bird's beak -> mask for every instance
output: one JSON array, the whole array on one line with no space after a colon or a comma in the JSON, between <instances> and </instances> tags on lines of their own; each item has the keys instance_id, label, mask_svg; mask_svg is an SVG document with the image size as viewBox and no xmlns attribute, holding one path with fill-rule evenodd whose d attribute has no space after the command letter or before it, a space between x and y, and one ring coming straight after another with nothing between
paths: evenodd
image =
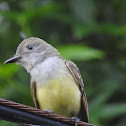
<instances>
[{"instance_id":1,"label":"bird's beak","mask_svg":"<svg viewBox=\"0 0 126 126\"><path fill-rule=\"evenodd\" d=\"M15 57L12 57L4 62L4 64L13 63L18 62L20 60L21 56L17 55L13 56Z\"/></svg>"}]
</instances>

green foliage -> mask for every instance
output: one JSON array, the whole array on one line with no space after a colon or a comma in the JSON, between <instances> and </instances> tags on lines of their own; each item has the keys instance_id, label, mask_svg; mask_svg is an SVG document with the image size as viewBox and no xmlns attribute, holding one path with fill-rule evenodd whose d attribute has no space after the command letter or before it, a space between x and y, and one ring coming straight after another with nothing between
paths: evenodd
<instances>
[{"instance_id":1,"label":"green foliage","mask_svg":"<svg viewBox=\"0 0 126 126\"><path fill-rule=\"evenodd\" d=\"M103 58L104 54L102 51L92 48L89 47L84 45L83 46L79 45L68 45L64 46L60 46L58 49L62 56L67 59L69 60L82 61L87 61L95 59L99 59Z\"/></svg>"},{"instance_id":2,"label":"green foliage","mask_svg":"<svg viewBox=\"0 0 126 126\"><path fill-rule=\"evenodd\" d=\"M87 95L89 110L90 123L100 126L126 126L126 102L125 98L126 94L125 88L126 90L126 55L126 22L125 24L126 16L125 17L126 8L125 10L126 1L119 1L115 0L107 1L79 0L64 0L60 1L56 0L20 0L16 1L12 0L1 0L0 3L0 58L0 97L18 102L24 104L31 106L34 106L31 98L30 89L30 77L24 69L14 64L3 65L3 62L7 59L14 55L17 46L22 40L19 33L23 32L26 37L36 36L41 38L45 40L51 44L58 49L62 56L67 59L75 62L79 68L85 83L85 90ZM16 124L5 121L0 121L0 126L4 126L8 125L18 126L21 124Z\"/></svg>"},{"instance_id":3,"label":"green foliage","mask_svg":"<svg viewBox=\"0 0 126 126\"><path fill-rule=\"evenodd\" d=\"M125 26L120 26L112 24L97 24L89 25L81 24L77 24L73 26L73 30L76 37L81 38L82 38L88 35L96 33L98 34L103 33L108 34L114 36L124 36L126 32L126 26L124 25Z\"/></svg>"}]
</instances>

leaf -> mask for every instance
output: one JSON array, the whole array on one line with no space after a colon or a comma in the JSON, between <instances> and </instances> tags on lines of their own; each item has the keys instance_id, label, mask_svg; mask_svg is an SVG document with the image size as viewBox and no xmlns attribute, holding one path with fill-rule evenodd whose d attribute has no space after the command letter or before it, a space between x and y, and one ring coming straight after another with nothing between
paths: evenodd
<instances>
[{"instance_id":1,"label":"leaf","mask_svg":"<svg viewBox=\"0 0 126 126\"><path fill-rule=\"evenodd\" d=\"M107 33L108 35L117 36L125 36L126 30L126 25L122 26L120 26L113 24L98 24L86 25L82 23L79 23L75 21L74 23L73 21L73 31L75 32L73 32L75 36L79 38L83 38L83 37L88 35L91 34Z\"/></svg>"},{"instance_id":2,"label":"leaf","mask_svg":"<svg viewBox=\"0 0 126 126\"><path fill-rule=\"evenodd\" d=\"M117 104L114 103L112 104L106 105L104 106L106 107L102 108L101 115L102 118L111 119L115 117L122 116L120 115L126 114L126 103L115 103Z\"/></svg>"},{"instance_id":3,"label":"leaf","mask_svg":"<svg viewBox=\"0 0 126 126\"><path fill-rule=\"evenodd\" d=\"M68 45L66 46L60 46L58 49L62 56L67 59L71 60L86 61L96 59L100 59L104 57L105 56L104 52L96 49L94 49L84 45L83 46L79 45Z\"/></svg>"}]
</instances>

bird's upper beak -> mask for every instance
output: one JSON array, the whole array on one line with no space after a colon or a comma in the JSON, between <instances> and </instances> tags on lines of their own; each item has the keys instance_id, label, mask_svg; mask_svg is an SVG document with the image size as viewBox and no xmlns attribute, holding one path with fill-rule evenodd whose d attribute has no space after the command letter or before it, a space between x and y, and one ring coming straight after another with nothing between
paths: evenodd
<instances>
[{"instance_id":1,"label":"bird's upper beak","mask_svg":"<svg viewBox=\"0 0 126 126\"><path fill-rule=\"evenodd\" d=\"M4 64L10 63L14 63L19 61L21 57L22 56L16 55L12 57L4 62Z\"/></svg>"}]
</instances>

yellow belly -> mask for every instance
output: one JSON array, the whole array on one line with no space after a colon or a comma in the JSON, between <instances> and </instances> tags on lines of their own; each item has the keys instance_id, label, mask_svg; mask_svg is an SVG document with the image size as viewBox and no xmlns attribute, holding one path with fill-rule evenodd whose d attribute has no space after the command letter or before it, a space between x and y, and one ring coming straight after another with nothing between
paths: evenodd
<instances>
[{"instance_id":1,"label":"yellow belly","mask_svg":"<svg viewBox=\"0 0 126 126\"><path fill-rule=\"evenodd\" d=\"M79 113L81 102L81 95L79 89L76 84L74 80L73 79L65 78L61 78L57 79L49 81L48 82L47 84L41 84L41 86L37 87L37 92L36 90L38 102L40 107L40 109L45 110L50 110L57 114L65 116L70 117L77 115Z\"/></svg>"}]
</instances>

